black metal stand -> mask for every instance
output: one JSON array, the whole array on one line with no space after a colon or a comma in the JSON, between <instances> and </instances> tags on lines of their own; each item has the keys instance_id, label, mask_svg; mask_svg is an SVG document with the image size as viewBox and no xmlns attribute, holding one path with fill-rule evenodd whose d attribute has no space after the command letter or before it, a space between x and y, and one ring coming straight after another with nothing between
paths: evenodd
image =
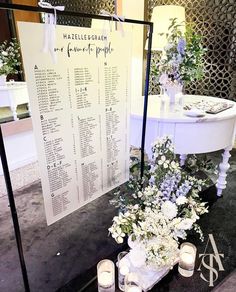
<instances>
[{"instance_id":1,"label":"black metal stand","mask_svg":"<svg viewBox=\"0 0 236 292\"><path fill-rule=\"evenodd\" d=\"M21 266L25 289L26 292L30 291L27 273L24 257L22 245L19 225L11 183L11 182L3 140L1 128L0 126L0 150L3 169L9 200L14 227L18 250ZM143 177L144 169L144 157L145 137L146 129L147 109L148 103L149 81L150 70L151 52L153 26L152 22L137 20L129 19L125 19L123 22L150 26L149 27L148 50L147 55L147 65L146 69L145 90L144 100L143 123L142 127L141 150L141 178ZM44 8L32 6L13 4L4 3L0 3L0 9L15 10L28 11L35 12L54 13L53 9ZM82 13L73 11L68 11L57 11L57 15L77 16L75 17L91 18L104 20L119 21L112 17L99 15Z\"/></svg>"},{"instance_id":2,"label":"black metal stand","mask_svg":"<svg viewBox=\"0 0 236 292\"><path fill-rule=\"evenodd\" d=\"M148 42L147 61L146 73L145 82L144 102L143 117L142 133L141 144L141 179L143 178L144 170L144 159L145 143L146 129L147 113L148 103L149 83L150 72L151 56L152 37L153 31L153 24L151 24L150 27Z\"/></svg>"},{"instance_id":3,"label":"black metal stand","mask_svg":"<svg viewBox=\"0 0 236 292\"><path fill-rule=\"evenodd\" d=\"M18 219L13 192L11 182L6 155L3 138L1 126L0 127L0 153L3 171L6 184L7 191L9 202L12 217L15 234L18 251L21 267L22 273L25 289L26 292L30 291L27 273L24 257L22 245L21 237Z\"/></svg>"}]
</instances>

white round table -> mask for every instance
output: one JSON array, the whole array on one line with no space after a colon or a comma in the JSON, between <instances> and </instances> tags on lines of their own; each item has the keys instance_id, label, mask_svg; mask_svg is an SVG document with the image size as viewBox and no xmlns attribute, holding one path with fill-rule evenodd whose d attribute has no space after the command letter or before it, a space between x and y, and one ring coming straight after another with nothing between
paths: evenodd
<instances>
[{"instance_id":1,"label":"white round table","mask_svg":"<svg viewBox=\"0 0 236 292\"><path fill-rule=\"evenodd\" d=\"M180 165L184 164L187 154L195 154L211 152L224 149L223 155L223 159L219 166L219 176L217 182L217 194L219 197L226 186L226 173L230 166L228 162L230 157L230 151L233 147L235 136L236 112L236 103L226 100L214 97L190 95L184 95L184 103L190 103L199 100L215 101L233 103L233 107L216 114L207 114L202 117L189 117L185 115L183 110L179 107L171 112L166 101L164 104L162 96L149 96L145 145L145 150L150 158L151 156L151 147L153 142L159 137L166 135L170 135L174 144L175 153L180 155ZM130 137L130 144L140 148L141 142L143 107L143 97L139 97L131 106Z\"/></svg>"},{"instance_id":2,"label":"white round table","mask_svg":"<svg viewBox=\"0 0 236 292\"><path fill-rule=\"evenodd\" d=\"M17 106L21 104L28 104L29 112L30 115L29 101L28 92L26 82L8 82L4 85L0 85L0 107L10 107L11 110L13 115L14 120L18 120L16 109L17 111Z\"/></svg>"}]
</instances>

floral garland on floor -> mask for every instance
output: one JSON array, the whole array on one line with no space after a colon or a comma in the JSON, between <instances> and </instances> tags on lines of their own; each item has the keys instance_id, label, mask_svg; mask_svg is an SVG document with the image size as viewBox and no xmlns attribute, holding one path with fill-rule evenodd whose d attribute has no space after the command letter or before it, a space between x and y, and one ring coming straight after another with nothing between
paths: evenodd
<instances>
[{"instance_id":1,"label":"floral garland on floor","mask_svg":"<svg viewBox=\"0 0 236 292\"><path fill-rule=\"evenodd\" d=\"M201 239L203 239L202 231L196 222L201 215L208 212L206 203L202 202L198 194L206 183L206 181L199 179L188 173L180 167L174 152L173 144L170 138L167 136L156 141L152 148L153 154L153 161L147 166L142 186L132 174L129 183L130 195L126 192L118 191L111 203L119 207L120 210L119 215L113 218L113 223L109 230L112 236L118 243L122 243L125 237L129 237L128 243L131 247L130 256L138 267L145 264L157 268L161 268L165 266L171 267L175 263L178 252L179 240L185 239L189 230L193 229L199 234ZM132 167L134 170L135 162Z\"/></svg>"}]
</instances>

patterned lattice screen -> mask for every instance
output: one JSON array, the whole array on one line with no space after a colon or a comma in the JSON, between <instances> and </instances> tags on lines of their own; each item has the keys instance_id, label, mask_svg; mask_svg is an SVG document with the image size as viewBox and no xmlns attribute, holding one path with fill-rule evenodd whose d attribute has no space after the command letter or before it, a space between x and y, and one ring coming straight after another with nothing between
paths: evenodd
<instances>
[{"instance_id":1,"label":"patterned lattice screen","mask_svg":"<svg viewBox=\"0 0 236 292\"><path fill-rule=\"evenodd\" d=\"M198 82L191 83L186 89L186 93L196 94L209 95L236 100L236 0L146 0L147 4L147 13L150 20L153 8L157 5L172 4L184 6L186 10L186 22L195 22L196 26L196 31L203 35L203 44L208 50L204 59L205 69L205 78ZM64 4L67 10L77 11L89 13L98 13L102 8L110 12L114 12L115 0L51 0L51 4ZM86 19L70 17L59 17L58 22L64 24L84 26L90 26L90 20ZM153 76L151 76L150 93L155 94L158 90ZM152 63L159 57L154 53Z\"/></svg>"},{"instance_id":2,"label":"patterned lattice screen","mask_svg":"<svg viewBox=\"0 0 236 292\"><path fill-rule=\"evenodd\" d=\"M205 76L203 80L191 83L186 89L186 93L208 95L215 96L229 99L236 100L236 0L148 0L148 18L151 18L153 7L165 4L171 4L184 6L186 11L186 21L195 23L197 32L203 36L203 44L208 50L204 59L205 71ZM151 77L150 91L153 95L158 90L153 77ZM154 53L153 58L153 62L155 62L156 55Z\"/></svg>"},{"instance_id":3,"label":"patterned lattice screen","mask_svg":"<svg viewBox=\"0 0 236 292\"><path fill-rule=\"evenodd\" d=\"M115 1L113 0L49 0L50 3L54 5L65 5L66 9L67 10L80 12L96 14L99 14L100 10L104 9L105 10L111 12L109 13L114 13L115 9ZM91 25L91 19L63 16L59 16L58 18L58 22L59 24L63 24L75 26L90 27Z\"/></svg>"}]
</instances>

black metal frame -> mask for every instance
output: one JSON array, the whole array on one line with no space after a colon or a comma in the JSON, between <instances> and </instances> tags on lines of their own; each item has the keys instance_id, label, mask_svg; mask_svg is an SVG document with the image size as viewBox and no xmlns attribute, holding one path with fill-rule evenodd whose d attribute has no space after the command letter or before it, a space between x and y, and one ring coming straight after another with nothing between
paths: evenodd
<instances>
[{"instance_id":1,"label":"black metal frame","mask_svg":"<svg viewBox=\"0 0 236 292\"><path fill-rule=\"evenodd\" d=\"M16 239L19 256L21 267L25 290L27 292L31 291L30 290L27 272L26 266L24 258L23 250L20 231L18 219L14 198L8 166L5 150L1 126L0 127L0 153L4 175L9 201ZM153 23L151 22L131 19L125 19L124 22L149 26L148 50L147 53L147 62L145 82L144 102L143 117L142 131L141 144L141 169L140 174L142 179L144 172L144 157L145 139L146 129L147 111L148 103L149 81L151 58L152 35L153 31ZM0 9L15 10L19 10L35 12L54 13L53 9L44 8L31 6L14 4L0 3ZM57 15L63 15L97 19L106 20L119 21L112 17L92 14L83 13L72 11L68 11L57 11Z\"/></svg>"}]
</instances>

